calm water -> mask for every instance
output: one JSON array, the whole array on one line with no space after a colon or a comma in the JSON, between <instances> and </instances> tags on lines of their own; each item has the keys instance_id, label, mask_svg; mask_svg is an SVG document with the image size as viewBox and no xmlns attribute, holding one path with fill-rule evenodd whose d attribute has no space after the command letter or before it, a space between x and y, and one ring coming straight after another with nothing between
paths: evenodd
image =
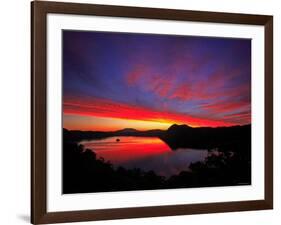
<instances>
[{"instance_id":1,"label":"calm water","mask_svg":"<svg viewBox=\"0 0 281 225\"><path fill-rule=\"evenodd\" d=\"M187 170L190 163L204 160L208 154L208 150L180 149L175 150L177 151L172 151L167 144L157 137L111 137L106 139L85 141L79 142L89 149L90 149L96 153L98 157L103 157L106 161L110 161L115 167L121 166L128 169L139 168L144 171L148 171L153 170L156 174L168 177L177 174L183 170ZM118 138L121 141L117 141Z\"/></svg>"}]
</instances>

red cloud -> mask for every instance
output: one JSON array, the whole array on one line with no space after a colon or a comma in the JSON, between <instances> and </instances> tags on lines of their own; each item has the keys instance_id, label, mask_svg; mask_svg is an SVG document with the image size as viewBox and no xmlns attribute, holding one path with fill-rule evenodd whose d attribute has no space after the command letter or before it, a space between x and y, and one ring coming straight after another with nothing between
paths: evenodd
<instances>
[{"instance_id":1,"label":"red cloud","mask_svg":"<svg viewBox=\"0 0 281 225\"><path fill-rule=\"evenodd\" d=\"M142 76L144 76L145 72L145 68L142 66L138 66L127 75L127 83L130 85L136 85L141 77Z\"/></svg>"},{"instance_id":2,"label":"red cloud","mask_svg":"<svg viewBox=\"0 0 281 225\"><path fill-rule=\"evenodd\" d=\"M250 106L248 102L226 102L222 101L214 104L207 104L202 106L203 109L206 109L215 113L222 113L232 111L239 109L242 110L240 109L250 108Z\"/></svg>"},{"instance_id":3,"label":"red cloud","mask_svg":"<svg viewBox=\"0 0 281 225\"><path fill-rule=\"evenodd\" d=\"M237 122L241 124L247 124L251 123L251 111L249 110L246 111L237 113L228 114L222 117L227 121L230 121Z\"/></svg>"},{"instance_id":4,"label":"red cloud","mask_svg":"<svg viewBox=\"0 0 281 225\"><path fill-rule=\"evenodd\" d=\"M229 71L224 67L219 68L210 75L207 80L205 76L201 76L198 71L200 63L206 63L209 59L208 57L198 64L198 62L192 62L188 57L188 60L179 59L168 66L172 67L174 72L171 74L153 74L147 66L137 65L127 76L127 84L137 86L143 90L151 92L160 97L172 100L175 99L182 101L193 100L205 100L217 98L224 96L227 97L236 97L239 95L249 95L249 86L244 85L231 88L226 88L228 84L232 82L235 78L240 76L242 69L240 68ZM182 73L183 67L190 67L193 74L192 76Z\"/></svg>"},{"instance_id":5,"label":"red cloud","mask_svg":"<svg viewBox=\"0 0 281 225\"><path fill-rule=\"evenodd\" d=\"M200 67L196 66L192 67L194 73L192 76L181 73L185 60L179 60L170 66L174 68L174 73L168 75L166 74L151 74L148 66L146 67L138 65L127 77L127 83L131 85L137 86L145 91L152 93L162 99L182 101L202 101L209 102L197 106L201 111L201 115L208 115L208 117L216 118L219 115L225 122L236 123L234 124L244 123L251 120L251 116L238 115L235 117L224 117L224 116L234 112L248 111L250 114L250 84L246 82L245 84L235 85L235 79L241 75L243 68L239 68L230 70L224 66L216 70L208 76L203 76L197 71ZM172 116L161 113L158 117L173 118L174 121L191 121L181 117L186 115L176 113L177 117ZM194 116L191 120L196 124L203 124L202 121L198 122L194 122ZM148 115L144 118L150 118L153 114ZM188 65L193 65L190 61Z\"/></svg>"},{"instance_id":6,"label":"red cloud","mask_svg":"<svg viewBox=\"0 0 281 225\"><path fill-rule=\"evenodd\" d=\"M228 121L215 120L213 119L200 118L178 113L157 111L142 107L119 103L104 99L94 98L89 99L83 98L83 100L79 99L71 98L64 98L64 104L63 108L65 114L74 114L92 116L114 118L128 119L161 122L176 123L183 124L187 124L191 126L209 126L213 127L222 126L229 126L234 124Z\"/></svg>"},{"instance_id":7,"label":"red cloud","mask_svg":"<svg viewBox=\"0 0 281 225\"><path fill-rule=\"evenodd\" d=\"M182 84L180 85L179 85L177 89L167 98L172 99L174 99L187 100L193 97L195 95L193 95L191 90L189 86L186 84Z\"/></svg>"}]
</instances>

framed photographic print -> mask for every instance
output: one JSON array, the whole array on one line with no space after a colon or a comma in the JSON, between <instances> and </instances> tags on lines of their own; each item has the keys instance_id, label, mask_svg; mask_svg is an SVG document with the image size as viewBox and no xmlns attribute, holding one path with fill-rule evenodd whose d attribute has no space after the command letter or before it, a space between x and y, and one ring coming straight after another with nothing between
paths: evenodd
<instances>
[{"instance_id":1,"label":"framed photographic print","mask_svg":"<svg viewBox=\"0 0 281 225\"><path fill-rule=\"evenodd\" d=\"M273 209L273 20L273 16L129 7L36 1L31 3L32 11L32 108L31 219L33 224L177 215L268 209Z\"/></svg>"}]
</instances>

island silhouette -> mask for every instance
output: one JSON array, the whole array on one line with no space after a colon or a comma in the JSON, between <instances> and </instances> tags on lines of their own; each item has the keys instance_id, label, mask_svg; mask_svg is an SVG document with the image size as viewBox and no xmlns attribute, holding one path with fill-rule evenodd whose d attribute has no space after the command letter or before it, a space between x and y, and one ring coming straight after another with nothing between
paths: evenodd
<instances>
[{"instance_id":1,"label":"island silhouette","mask_svg":"<svg viewBox=\"0 0 281 225\"><path fill-rule=\"evenodd\" d=\"M119 191L146 190L198 187L229 186L240 185L247 185L251 184L251 124L241 126L221 127L212 128L210 127L198 127L194 128L187 125L180 125L174 124L166 130L161 130L157 129L145 131L141 131L131 128L108 132L100 131L89 131L71 130L63 129L63 194ZM116 142L122 143L122 137L129 137L157 137L167 144L174 151L185 148L200 149L207 149L209 153L205 160L192 163L185 169L174 175L168 178L161 176L153 171L143 171L139 168L127 169L121 166L115 168L112 163L103 158L99 158L96 153L91 150L84 147L80 142L84 140L97 140L112 137L116 137Z\"/></svg>"}]
</instances>

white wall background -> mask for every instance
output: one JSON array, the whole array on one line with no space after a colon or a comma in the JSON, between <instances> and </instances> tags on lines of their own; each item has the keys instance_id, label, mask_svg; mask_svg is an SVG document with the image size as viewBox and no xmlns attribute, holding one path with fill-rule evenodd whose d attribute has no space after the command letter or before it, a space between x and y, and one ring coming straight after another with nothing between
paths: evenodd
<instances>
[{"instance_id":1,"label":"white wall background","mask_svg":"<svg viewBox=\"0 0 281 225\"><path fill-rule=\"evenodd\" d=\"M0 224L11 225L29 224L30 200L30 0L7 0L0 2L0 98L0 180ZM255 225L259 224L274 225L280 224L281 216L281 165L280 161L281 157L281 116L281 103L278 97L281 96L281 63L280 41L281 37L281 26L280 1L270 0L253 1L249 0L199 0L194 1L180 0L144 0L140 1L134 0L76 0L76 2L84 2L100 4L126 5L137 6L167 8L200 10L267 14L274 15L274 92L275 96L274 105L274 122L275 126L274 149L274 177L275 199L274 210L215 214L136 219L94 222L88 222L83 224L104 225L141 225L145 223L158 225L177 224L202 225L236 225L240 224Z\"/></svg>"}]
</instances>

